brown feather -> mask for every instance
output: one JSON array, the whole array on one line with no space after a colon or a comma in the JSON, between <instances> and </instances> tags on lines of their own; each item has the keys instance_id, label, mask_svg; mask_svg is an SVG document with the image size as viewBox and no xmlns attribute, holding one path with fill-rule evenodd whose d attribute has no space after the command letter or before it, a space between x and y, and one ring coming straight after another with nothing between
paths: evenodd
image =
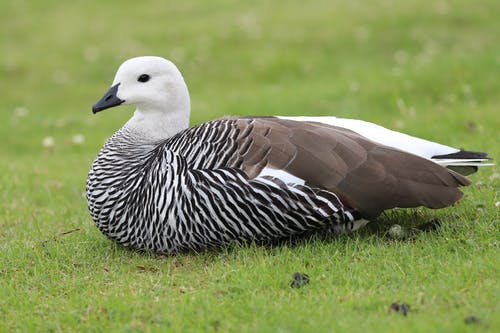
<instances>
[{"instance_id":1,"label":"brown feather","mask_svg":"<svg viewBox=\"0 0 500 333\"><path fill-rule=\"evenodd\" d=\"M337 194L346 205L357 209L366 217L378 216L383 210L396 207L410 207L425 206L431 208L442 208L450 205L462 198L462 192L457 187L471 184L467 178L428 160L393 148L378 144L352 131L342 128L314 122L301 122L270 117L252 118L235 118L241 134L237 139L240 166L250 178L254 178L266 167L281 169L297 177L304 179L310 186L327 189Z\"/></svg>"}]
</instances>

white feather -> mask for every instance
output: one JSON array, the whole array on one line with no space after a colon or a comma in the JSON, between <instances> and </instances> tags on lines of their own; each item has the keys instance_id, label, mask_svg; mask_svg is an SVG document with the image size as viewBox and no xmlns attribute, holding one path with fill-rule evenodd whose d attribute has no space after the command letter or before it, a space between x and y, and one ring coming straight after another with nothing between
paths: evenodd
<instances>
[{"instance_id":1,"label":"white feather","mask_svg":"<svg viewBox=\"0 0 500 333\"><path fill-rule=\"evenodd\" d=\"M398 132L394 131L372 123L360 120L352 119L339 118L331 116L319 117L284 117L280 116L277 118L299 121L317 122L348 129L353 131L375 142L402 150L428 159L436 155L444 155L458 152L458 149Z\"/></svg>"},{"instance_id":2,"label":"white feather","mask_svg":"<svg viewBox=\"0 0 500 333\"><path fill-rule=\"evenodd\" d=\"M483 163L483 161L488 161L488 159L431 159L436 163L445 166L476 166L480 167L487 166L492 166L496 164L492 163Z\"/></svg>"},{"instance_id":3,"label":"white feather","mask_svg":"<svg viewBox=\"0 0 500 333\"><path fill-rule=\"evenodd\" d=\"M260 173L257 177L257 178L265 176L269 176L277 178L284 182L286 184L295 184L304 185L306 181L289 173L283 170L273 169L274 168L265 167Z\"/></svg>"}]
</instances>

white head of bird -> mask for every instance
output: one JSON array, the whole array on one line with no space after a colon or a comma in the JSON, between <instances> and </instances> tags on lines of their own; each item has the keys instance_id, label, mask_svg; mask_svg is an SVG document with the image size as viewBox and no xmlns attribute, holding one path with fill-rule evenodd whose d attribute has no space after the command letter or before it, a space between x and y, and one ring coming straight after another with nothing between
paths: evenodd
<instances>
[{"instance_id":1,"label":"white head of bird","mask_svg":"<svg viewBox=\"0 0 500 333\"><path fill-rule=\"evenodd\" d=\"M96 113L109 108L121 105L132 105L136 107L134 115L124 127L130 130L137 131L153 140L159 140L167 138L175 134L189 126L190 106L189 92L181 73L173 63L161 57L149 56L143 56L130 59L124 62L118 69L111 87L93 107L93 112Z\"/></svg>"}]
</instances>

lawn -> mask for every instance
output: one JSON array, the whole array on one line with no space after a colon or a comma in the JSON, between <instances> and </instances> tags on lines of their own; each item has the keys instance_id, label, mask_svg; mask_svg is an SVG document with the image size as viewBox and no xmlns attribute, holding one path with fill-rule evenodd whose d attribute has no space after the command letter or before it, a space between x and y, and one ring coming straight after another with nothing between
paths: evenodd
<instances>
[{"instance_id":1,"label":"lawn","mask_svg":"<svg viewBox=\"0 0 500 333\"><path fill-rule=\"evenodd\" d=\"M213 332L445 332L500 331L499 166L485 168L471 177L473 185L464 189L464 199L453 207L437 211L425 209L389 211L361 232L346 236L315 235L273 246L235 246L205 252L163 256L126 250L105 238L95 227L87 211L84 193L87 172L103 142L131 116L132 109L124 107L92 115L91 106L108 89L118 65L131 56L158 54L174 61L183 73L191 92L193 125L222 115L332 115L365 119L404 132L459 147L488 152L498 162L500 155L500 2L496 0L471 1L254 1L143 1L126 4L122 1L28 1L6 0L0 1L0 113L0 332L52 331ZM391 225L416 226L437 218L443 222L439 229L396 240L387 233ZM299 289L289 287L294 271L309 274L310 282ZM410 305L407 316L388 310L393 301Z\"/></svg>"}]
</instances>

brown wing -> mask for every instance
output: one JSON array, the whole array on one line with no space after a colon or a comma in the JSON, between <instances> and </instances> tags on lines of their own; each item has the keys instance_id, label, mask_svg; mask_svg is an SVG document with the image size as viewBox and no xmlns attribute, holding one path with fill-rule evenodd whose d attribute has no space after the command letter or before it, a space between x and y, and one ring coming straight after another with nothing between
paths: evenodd
<instances>
[{"instance_id":1,"label":"brown wing","mask_svg":"<svg viewBox=\"0 0 500 333\"><path fill-rule=\"evenodd\" d=\"M314 122L301 122L270 117L234 119L241 133L236 140L238 147L238 152L231 163L243 169L250 178L256 177L264 167L282 169L304 180L311 186L325 188L339 195L344 204L357 209L366 217L378 216L383 210L396 207L410 207L425 206L431 208L440 208L448 206L459 200L463 194L457 187L471 184L468 179L452 171L425 159L396 149L375 143L352 131L342 128Z\"/></svg>"}]
</instances>

